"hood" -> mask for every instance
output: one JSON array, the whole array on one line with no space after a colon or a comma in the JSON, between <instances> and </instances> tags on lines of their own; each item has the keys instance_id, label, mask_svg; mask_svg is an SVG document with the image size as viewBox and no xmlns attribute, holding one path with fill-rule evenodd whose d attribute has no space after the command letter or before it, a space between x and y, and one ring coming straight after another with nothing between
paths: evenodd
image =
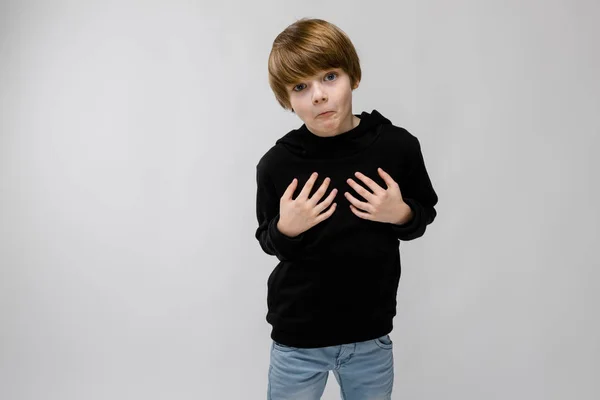
<instances>
[{"instance_id":1,"label":"hood","mask_svg":"<svg viewBox=\"0 0 600 400\"><path fill-rule=\"evenodd\" d=\"M275 145L281 145L291 152L304 158L336 158L348 156L361 151L373 143L377 138L379 134L379 129L382 125L391 124L390 120L381 115L378 111L374 110L370 113L364 112L354 115L360 118L360 123L354 128L348 131L338 135L330 137L321 137L316 135L309 131L305 123L299 128L291 131L277 141Z\"/></svg>"}]
</instances>

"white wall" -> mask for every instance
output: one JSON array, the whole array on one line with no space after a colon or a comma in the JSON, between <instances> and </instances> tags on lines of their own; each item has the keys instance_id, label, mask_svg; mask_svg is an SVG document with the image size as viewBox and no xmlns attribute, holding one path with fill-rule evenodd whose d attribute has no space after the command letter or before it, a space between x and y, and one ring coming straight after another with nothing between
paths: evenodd
<instances>
[{"instance_id":1,"label":"white wall","mask_svg":"<svg viewBox=\"0 0 600 400\"><path fill-rule=\"evenodd\" d=\"M265 399L271 328L266 322L266 280L277 259L263 254L255 238L255 164L282 134L302 124L296 116L280 109L268 87L266 63L273 39L285 27L303 16L329 19L349 34L362 60L363 80L354 97L354 113L376 109L420 139L431 178L439 197L438 217L421 240L401 244L403 268L393 337L396 368L394 399L596 399L600 397L599 255L598 162L600 94L599 2L590 0L522 1L285 2L97 1L2 1L0 9L0 398L9 400L186 399ZM339 399L337 383L330 379L324 399Z\"/></svg>"}]
</instances>

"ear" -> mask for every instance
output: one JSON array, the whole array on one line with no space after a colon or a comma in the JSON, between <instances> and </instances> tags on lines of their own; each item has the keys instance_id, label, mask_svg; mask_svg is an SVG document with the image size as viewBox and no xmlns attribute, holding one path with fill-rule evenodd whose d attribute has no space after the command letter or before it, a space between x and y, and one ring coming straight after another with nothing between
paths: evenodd
<instances>
[{"instance_id":1,"label":"ear","mask_svg":"<svg viewBox=\"0 0 600 400\"><path fill-rule=\"evenodd\" d=\"M360 81L356 81L356 82L352 88L354 90L358 88L359 86Z\"/></svg>"}]
</instances>

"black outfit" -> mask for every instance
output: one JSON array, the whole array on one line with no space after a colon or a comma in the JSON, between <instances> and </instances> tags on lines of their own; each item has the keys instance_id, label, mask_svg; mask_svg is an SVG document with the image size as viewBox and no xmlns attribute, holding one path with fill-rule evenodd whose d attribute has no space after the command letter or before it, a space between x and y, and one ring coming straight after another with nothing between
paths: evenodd
<instances>
[{"instance_id":1,"label":"black outfit","mask_svg":"<svg viewBox=\"0 0 600 400\"><path fill-rule=\"evenodd\" d=\"M303 348L331 346L374 339L390 333L393 327L392 320L396 313L396 298L401 270L399 240L413 240L423 235L427 225L433 222L437 213L434 208L438 200L426 170L418 139L406 130L395 126L378 112L356 114L361 120L359 125L347 132L331 137L320 137L310 132L305 125L288 133L263 155L257 165L257 187L256 212L259 226L255 235L264 251L277 257L279 262L269 277L266 320L272 325L271 339L285 345ZM335 188L339 189L334 199L338 207L330 217L294 238L283 235L277 228L280 199L294 177L299 182L292 198L296 198L313 172L320 174L308 197L313 195L327 176L332 180L321 201ZM370 190L354 173L361 172L386 190L387 186L377 171L379 166L398 183L405 203L409 205L415 216L403 226L366 220L354 215L343 192L348 192L361 201L367 201L345 182L349 178Z\"/></svg>"}]
</instances>

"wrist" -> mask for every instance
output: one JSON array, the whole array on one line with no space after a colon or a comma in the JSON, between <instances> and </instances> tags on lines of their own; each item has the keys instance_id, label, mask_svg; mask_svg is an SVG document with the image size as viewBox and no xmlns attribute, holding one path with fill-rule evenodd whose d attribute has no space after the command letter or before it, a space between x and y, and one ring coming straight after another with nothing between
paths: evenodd
<instances>
[{"instance_id":1,"label":"wrist","mask_svg":"<svg viewBox=\"0 0 600 400\"><path fill-rule=\"evenodd\" d=\"M276 226L279 232L285 236L289 238L293 238L298 236L290 232L288 232L284 226L282 226L281 220L279 220Z\"/></svg>"},{"instance_id":2,"label":"wrist","mask_svg":"<svg viewBox=\"0 0 600 400\"><path fill-rule=\"evenodd\" d=\"M399 218L395 223L397 225L403 225L411 221L414 216L414 213L409 205L405 203L403 203L400 208L400 211L398 212Z\"/></svg>"}]
</instances>

